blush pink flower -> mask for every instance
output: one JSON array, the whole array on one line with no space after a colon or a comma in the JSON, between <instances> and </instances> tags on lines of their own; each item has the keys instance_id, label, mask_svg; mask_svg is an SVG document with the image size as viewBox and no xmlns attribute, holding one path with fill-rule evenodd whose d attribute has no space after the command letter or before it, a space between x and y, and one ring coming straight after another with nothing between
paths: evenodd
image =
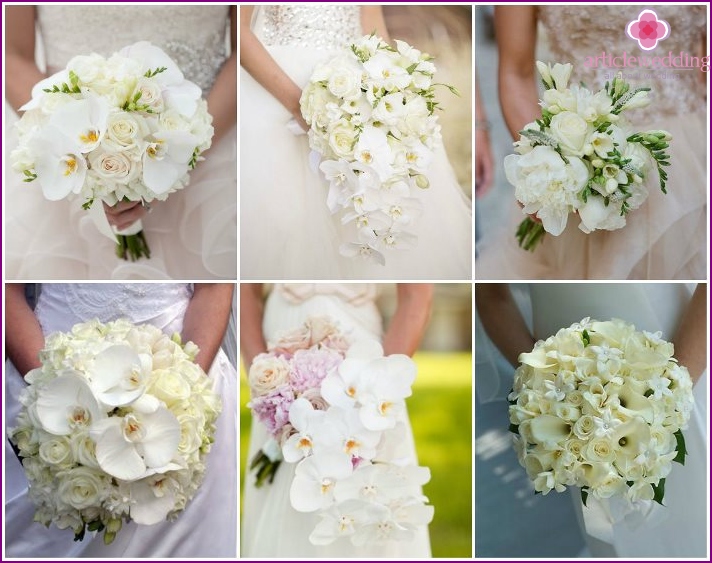
<instances>
[{"instance_id":1,"label":"blush pink flower","mask_svg":"<svg viewBox=\"0 0 712 563\"><path fill-rule=\"evenodd\" d=\"M630 21L626 28L626 34L632 39L637 41L641 49L648 51L656 48L659 42L667 38L670 33L670 26L666 21L658 19L657 14L652 10L646 9L641 12L636 20Z\"/></svg>"},{"instance_id":2,"label":"blush pink flower","mask_svg":"<svg viewBox=\"0 0 712 563\"><path fill-rule=\"evenodd\" d=\"M340 365L343 360L342 355L335 351L325 348L319 349L314 348L307 350L297 350L291 360L290 383L295 393L299 394L311 389L320 388L322 380Z\"/></svg>"},{"instance_id":3,"label":"blush pink flower","mask_svg":"<svg viewBox=\"0 0 712 563\"><path fill-rule=\"evenodd\" d=\"M262 422L271 434L276 437L280 437L282 428L289 422L289 412L291 405L295 399L294 394L290 386L285 384L277 388L269 394L254 398L250 402L248 406L260 422Z\"/></svg>"}]
</instances>

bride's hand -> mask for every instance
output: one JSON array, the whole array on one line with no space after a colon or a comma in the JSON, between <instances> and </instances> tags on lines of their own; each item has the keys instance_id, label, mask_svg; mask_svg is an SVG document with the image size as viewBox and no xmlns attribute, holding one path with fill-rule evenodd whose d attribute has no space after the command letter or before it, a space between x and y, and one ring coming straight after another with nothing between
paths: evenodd
<instances>
[{"instance_id":1,"label":"bride's hand","mask_svg":"<svg viewBox=\"0 0 712 563\"><path fill-rule=\"evenodd\" d=\"M143 204L139 201L123 201L111 206L104 203L104 210L109 223L118 230L123 230L129 227L142 218L150 211L151 207Z\"/></svg>"}]
</instances>

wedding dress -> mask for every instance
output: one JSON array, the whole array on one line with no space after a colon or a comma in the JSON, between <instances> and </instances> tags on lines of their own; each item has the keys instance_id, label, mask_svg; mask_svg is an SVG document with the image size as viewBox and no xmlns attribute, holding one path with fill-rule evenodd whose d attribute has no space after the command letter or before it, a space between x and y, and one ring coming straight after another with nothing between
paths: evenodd
<instances>
[{"instance_id":1,"label":"wedding dress","mask_svg":"<svg viewBox=\"0 0 712 563\"><path fill-rule=\"evenodd\" d=\"M706 541L709 528L707 522L708 479L707 474L707 376L705 372L694 387L695 407L688 428L683 430L688 454L684 467L675 462L665 485L664 507L650 503L650 513L609 516L609 503L588 497L587 507L582 507L577 489L573 489L577 508L582 514L583 527L592 557L652 558L705 557L707 553ZM691 294L689 288L684 284L530 284L534 334L536 338L545 338L587 316L600 320L618 318L634 324L638 330L661 331L664 339L670 340ZM643 515L643 521L634 522Z\"/></svg>"},{"instance_id":2,"label":"wedding dress","mask_svg":"<svg viewBox=\"0 0 712 563\"><path fill-rule=\"evenodd\" d=\"M236 127L215 144L191 173L189 187L172 194L166 202L156 202L142 221L145 235L151 251L151 258L132 262L115 257L114 242L100 233L79 200L47 201L38 185L21 182L23 177L6 168L4 186L6 279L235 279L237 269ZM38 32L44 50L48 74L61 70L73 56L95 52L107 56L134 42L147 40L164 49L175 61L188 79L198 83L206 96L227 56L228 6L105 6L37 6ZM18 118L6 103L6 156L17 142L12 125Z\"/></svg>"},{"instance_id":3,"label":"wedding dress","mask_svg":"<svg viewBox=\"0 0 712 563\"><path fill-rule=\"evenodd\" d=\"M337 215L331 215L327 205L328 184L313 163L306 135L295 136L287 127L293 116L245 71L241 68L241 228L242 238L240 271L242 279L471 279L471 205L461 190L444 151L437 151L429 173L430 187L417 193L423 204L423 211L413 232L419 237L415 249L386 252L386 267L362 259L345 258L338 253L345 229ZM255 6L251 28L280 67L302 88L306 85L316 64L332 59L342 48L363 35L358 6L328 5Z\"/></svg>"},{"instance_id":4,"label":"wedding dress","mask_svg":"<svg viewBox=\"0 0 712 563\"><path fill-rule=\"evenodd\" d=\"M705 74L697 68L680 70L663 68L652 71L648 68L622 68L632 87L649 85L652 102L648 107L625 113L636 130L662 129L671 132L673 139L670 147L671 165L668 169L667 195L661 192L657 183L657 174L652 174L649 182L650 194L646 202L627 216L627 224L623 229L585 234L578 229L578 220L570 220L566 230L559 237L548 234L533 253L519 248L514 234L517 226L525 217L512 196L510 217L503 222L503 228L484 235L475 266L476 279L666 279L699 280L707 278L707 194L708 184ZM614 77L618 69L586 67L586 61L603 54L654 57L677 56L681 54L698 55L707 29L705 6L655 5L655 10L659 18L669 22L670 35L652 51L642 51L625 33L626 25L637 18L644 5L538 6L537 11L547 33L552 62L573 63L574 70L570 84L584 83L589 89L598 90Z\"/></svg>"},{"instance_id":5,"label":"wedding dress","mask_svg":"<svg viewBox=\"0 0 712 563\"><path fill-rule=\"evenodd\" d=\"M244 481L241 550L241 557L314 558L419 558L430 557L428 530L423 526L412 541L392 542L380 545L355 547L345 538L327 546L313 546L307 538L319 520L315 514L297 512L290 506L289 493L296 465L282 462L272 483L255 488L253 472L246 473ZM379 338L382 334L381 318L375 303L376 287L372 284L276 284L269 296L264 311L263 329L266 341L273 341L281 332L297 327L311 316L328 316L335 321L350 341ZM268 440L269 434L262 424L252 421L248 462ZM416 455L410 425L407 421L406 455L409 462L416 463Z\"/></svg>"},{"instance_id":6,"label":"wedding dress","mask_svg":"<svg viewBox=\"0 0 712 563\"><path fill-rule=\"evenodd\" d=\"M222 398L222 413L218 419L215 441L208 456L204 482L183 513L174 521L148 526L125 523L112 544L104 545L102 533L74 543L72 530L60 530L53 526L48 529L33 522L34 506L27 497L27 484L22 467L6 438L4 475L5 497L4 541L6 557L48 558L57 559L65 557L108 558L118 557L137 558L192 557L215 558L235 557L237 542L237 475L236 464L237 424L236 420L237 376L235 370L221 349L208 372L215 392ZM69 330L74 324L94 318L105 322L126 317L133 322L157 326L168 334L181 331L184 317L192 292L190 284L44 284L35 311L44 334ZM11 427L20 409L18 398L26 383L8 359L5 372L5 425Z\"/></svg>"}]
</instances>

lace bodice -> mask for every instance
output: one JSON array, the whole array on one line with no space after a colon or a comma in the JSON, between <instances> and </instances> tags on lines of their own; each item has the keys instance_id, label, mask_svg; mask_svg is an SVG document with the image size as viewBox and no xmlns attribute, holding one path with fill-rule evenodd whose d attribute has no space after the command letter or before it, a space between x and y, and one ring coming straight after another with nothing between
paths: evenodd
<instances>
[{"instance_id":1,"label":"lace bodice","mask_svg":"<svg viewBox=\"0 0 712 563\"><path fill-rule=\"evenodd\" d=\"M571 62L575 67L572 81L583 81L590 89L599 89L621 69L631 84L651 86L654 112L668 115L704 111L706 88L699 69L690 70L663 68L603 68L599 59L598 68L585 68L586 59L599 56L604 53L618 57L627 56L652 58L657 57L699 56L706 27L706 8L702 6L653 5L658 17L668 22L671 34L652 51L643 51L636 42L627 36L625 30L628 23L637 18L645 5L591 5L561 6L557 5L539 6L539 17L547 32L550 49L555 62Z\"/></svg>"},{"instance_id":2,"label":"lace bodice","mask_svg":"<svg viewBox=\"0 0 712 563\"><path fill-rule=\"evenodd\" d=\"M42 5L37 8L40 33L43 41L48 69L52 72L62 69L73 56L95 52L107 56L134 42L145 40L160 46L179 66L187 79L196 82L206 92L210 89L219 70L226 58L226 36L228 28L228 6L208 6L204 5L182 6L91 5L71 6Z\"/></svg>"},{"instance_id":3,"label":"lace bodice","mask_svg":"<svg viewBox=\"0 0 712 563\"><path fill-rule=\"evenodd\" d=\"M68 331L74 324L96 318L101 322L107 322L121 318L127 318L136 323L148 323L158 327L167 333L180 332L184 315L192 294L192 286L188 284L127 283L123 284L74 283L72 284L43 284L35 311L45 334L57 331Z\"/></svg>"},{"instance_id":4,"label":"lace bodice","mask_svg":"<svg viewBox=\"0 0 712 563\"><path fill-rule=\"evenodd\" d=\"M362 35L359 6L354 6L309 4L311 5L277 5L260 7L255 15L253 22L253 30L266 46L294 46L327 49L336 49L342 47Z\"/></svg>"}]
</instances>

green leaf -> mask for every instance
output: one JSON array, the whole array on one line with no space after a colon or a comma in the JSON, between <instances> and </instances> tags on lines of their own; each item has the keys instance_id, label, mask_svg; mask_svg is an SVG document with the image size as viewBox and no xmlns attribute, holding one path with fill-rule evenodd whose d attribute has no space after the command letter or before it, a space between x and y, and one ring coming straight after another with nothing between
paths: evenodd
<instances>
[{"instance_id":1,"label":"green leaf","mask_svg":"<svg viewBox=\"0 0 712 563\"><path fill-rule=\"evenodd\" d=\"M587 501L589 493L588 492L588 487L582 487L580 493L581 491L581 495L582 503L585 507L587 505Z\"/></svg>"},{"instance_id":2,"label":"green leaf","mask_svg":"<svg viewBox=\"0 0 712 563\"><path fill-rule=\"evenodd\" d=\"M672 460L683 465L685 464L685 460L687 453L685 441L684 436L682 430L678 430L674 433L677 443L677 447L676 449L678 455Z\"/></svg>"},{"instance_id":3,"label":"green leaf","mask_svg":"<svg viewBox=\"0 0 712 563\"><path fill-rule=\"evenodd\" d=\"M590 343L590 336L587 330L585 328L582 332L582 339L585 347L589 345Z\"/></svg>"},{"instance_id":4,"label":"green leaf","mask_svg":"<svg viewBox=\"0 0 712 563\"><path fill-rule=\"evenodd\" d=\"M511 423L508 428L508 430L512 433L519 435L518 427L519 426Z\"/></svg>"},{"instance_id":5,"label":"green leaf","mask_svg":"<svg viewBox=\"0 0 712 563\"><path fill-rule=\"evenodd\" d=\"M167 67L157 67L156 69L152 70L149 69L144 75L145 77L150 78L151 78L167 70Z\"/></svg>"},{"instance_id":6,"label":"green leaf","mask_svg":"<svg viewBox=\"0 0 712 563\"><path fill-rule=\"evenodd\" d=\"M654 496L653 500L658 503L662 505L665 492L665 484L666 478L661 478L658 484L659 485L651 484L654 492Z\"/></svg>"}]
</instances>

